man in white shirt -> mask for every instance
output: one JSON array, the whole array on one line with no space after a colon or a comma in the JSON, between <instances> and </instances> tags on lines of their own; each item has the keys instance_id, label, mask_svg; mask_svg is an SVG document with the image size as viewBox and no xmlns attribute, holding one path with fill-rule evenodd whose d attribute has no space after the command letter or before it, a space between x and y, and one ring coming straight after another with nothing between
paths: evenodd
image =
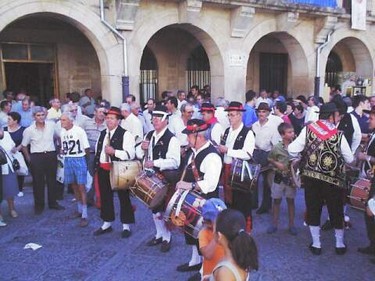
<instances>
[{"instance_id":1,"label":"man in white shirt","mask_svg":"<svg viewBox=\"0 0 375 281\"><path fill-rule=\"evenodd\" d=\"M57 122L60 118L62 113L61 110L61 103L59 99L54 97L55 98L50 99L49 103L51 107L52 108L48 109L47 120L52 120L55 122Z\"/></svg>"},{"instance_id":2,"label":"man in white shirt","mask_svg":"<svg viewBox=\"0 0 375 281\"><path fill-rule=\"evenodd\" d=\"M145 120L144 134L146 134L154 129L152 122L152 112L155 108L156 104L155 105L155 100L152 98L148 98L146 107L147 106L146 110L143 111L143 116Z\"/></svg>"},{"instance_id":3,"label":"man in white shirt","mask_svg":"<svg viewBox=\"0 0 375 281\"><path fill-rule=\"evenodd\" d=\"M186 135L182 133L182 129L183 131L185 127L184 125L181 117L181 113L177 108L178 105L176 97L169 97L166 102L166 106L170 114L169 119L168 129L175 135L180 142L181 146L186 146L188 143Z\"/></svg>"},{"instance_id":4,"label":"man in white shirt","mask_svg":"<svg viewBox=\"0 0 375 281\"><path fill-rule=\"evenodd\" d=\"M255 108L258 108L261 102L262 103L267 103L271 108L272 104L272 101L269 97L267 91L264 89L260 91L259 96L256 101Z\"/></svg>"},{"instance_id":5,"label":"man in white shirt","mask_svg":"<svg viewBox=\"0 0 375 281\"><path fill-rule=\"evenodd\" d=\"M312 122L316 122L319 118L319 113L318 100L315 96L310 96L307 101L308 105L306 112L305 119L305 123Z\"/></svg>"},{"instance_id":6,"label":"man in white shirt","mask_svg":"<svg viewBox=\"0 0 375 281\"><path fill-rule=\"evenodd\" d=\"M141 142L143 138L143 126L140 120L132 113L131 106L127 103L123 103L121 106L121 112L123 119L120 123L120 126L131 133L133 135L135 139L135 143L137 144L141 143Z\"/></svg>"}]
</instances>

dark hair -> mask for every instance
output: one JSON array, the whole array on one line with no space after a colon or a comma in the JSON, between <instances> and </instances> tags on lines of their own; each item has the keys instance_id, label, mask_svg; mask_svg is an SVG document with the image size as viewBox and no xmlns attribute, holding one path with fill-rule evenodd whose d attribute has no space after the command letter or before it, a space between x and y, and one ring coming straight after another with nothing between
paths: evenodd
<instances>
[{"instance_id":1,"label":"dark hair","mask_svg":"<svg viewBox=\"0 0 375 281\"><path fill-rule=\"evenodd\" d=\"M134 102L136 101L136 97L134 95L130 94L127 96L127 98L130 97L133 103Z\"/></svg>"},{"instance_id":2,"label":"dark hair","mask_svg":"<svg viewBox=\"0 0 375 281\"><path fill-rule=\"evenodd\" d=\"M249 271L254 270L258 270L258 252L257 247L254 240L249 234L245 232L246 224L245 218L242 213L236 210L230 209L224 209L218 216L216 222L216 231L220 233L225 236L228 241L228 245L231 252L234 260L239 267L245 270Z\"/></svg>"},{"instance_id":3,"label":"dark hair","mask_svg":"<svg viewBox=\"0 0 375 281\"><path fill-rule=\"evenodd\" d=\"M307 104L307 100L305 96L304 95L300 95L296 97L296 99L301 101L302 103Z\"/></svg>"},{"instance_id":4,"label":"dark hair","mask_svg":"<svg viewBox=\"0 0 375 281\"><path fill-rule=\"evenodd\" d=\"M197 85L193 85L193 87L192 85L190 89L194 89L198 91L199 93L199 86Z\"/></svg>"},{"instance_id":5,"label":"dark hair","mask_svg":"<svg viewBox=\"0 0 375 281\"><path fill-rule=\"evenodd\" d=\"M12 90L7 89L2 92L4 93L2 93L4 98L6 99L8 95L8 94L12 94L13 95L14 94Z\"/></svg>"},{"instance_id":6,"label":"dark hair","mask_svg":"<svg viewBox=\"0 0 375 281\"><path fill-rule=\"evenodd\" d=\"M278 131L280 135L284 135L286 130L291 129L293 129L293 126L291 124L283 122L284 123L281 123L278 127Z\"/></svg>"},{"instance_id":7,"label":"dark hair","mask_svg":"<svg viewBox=\"0 0 375 281\"><path fill-rule=\"evenodd\" d=\"M77 92L72 92L69 97L72 102L78 102L80 99L80 94Z\"/></svg>"},{"instance_id":8,"label":"dark hair","mask_svg":"<svg viewBox=\"0 0 375 281\"><path fill-rule=\"evenodd\" d=\"M359 106L360 102L364 102L369 99L367 98L369 97L367 97L363 95L356 95L352 97L352 104L353 108L355 108Z\"/></svg>"},{"instance_id":9,"label":"dark hair","mask_svg":"<svg viewBox=\"0 0 375 281\"><path fill-rule=\"evenodd\" d=\"M287 104L285 102L281 101L277 101L275 105L275 108L279 110L281 113L285 113L285 112L287 109Z\"/></svg>"},{"instance_id":10,"label":"dark hair","mask_svg":"<svg viewBox=\"0 0 375 281\"><path fill-rule=\"evenodd\" d=\"M12 103L7 100L2 100L0 103L0 109L2 110L8 105Z\"/></svg>"},{"instance_id":11,"label":"dark hair","mask_svg":"<svg viewBox=\"0 0 375 281\"><path fill-rule=\"evenodd\" d=\"M17 112L9 112L8 115L9 116L19 124L21 120L21 115Z\"/></svg>"},{"instance_id":12,"label":"dark hair","mask_svg":"<svg viewBox=\"0 0 375 281\"><path fill-rule=\"evenodd\" d=\"M168 97L167 100L168 101L175 106L176 109L178 107L178 103L177 98L173 96L174 97Z\"/></svg>"},{"instance_id":13,"label":"dark hair","mask_svg":"<svg viewBox=\"0 0 375 281\"><path fill-rule=\"evenodd\" d=\"M246 102L253 100L256 96L256 93L252 90L248 90L250 91L247 91L245 95L246 99Z\"/></svg>"},{"instance_id":14,"label":"dark hair","mask_svg":"<svg viewBox=\"0 0 375 281\"><path fill-rule=\"evenodd\" d=\"M293 111L296 109L302 113L304 110L304 108L302 104L300 103L296 103L298 104L293 104L292 109L293 107Z\"/></svg>"},{"instance_id":15,"label":"dark hair","mask_svg":"<svg viewBox=\"0 0 375 281\"><path fill-rule=\"evenodd\" d=\"M343 99L340 94L336 94L332 97L331 102L335 103L336 106L338 110L340 115L342 115L346 113L347 111L347 105L343 100Z\"/></svg>"}]
</instances>

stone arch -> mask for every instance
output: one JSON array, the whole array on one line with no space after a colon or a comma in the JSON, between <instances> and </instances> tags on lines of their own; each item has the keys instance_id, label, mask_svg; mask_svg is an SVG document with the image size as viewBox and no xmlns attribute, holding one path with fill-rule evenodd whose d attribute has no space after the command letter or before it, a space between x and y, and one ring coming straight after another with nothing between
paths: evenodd
<instances>
[{"instance_id":1,"label":"stone arch","mask_svg":"<svg viewBox=\"0 0 375 281\"><path fill-rule=\"evenodd\" d=\"M259 41L266 36L270 36L280 41L287 52L289 56L290 68L290 84L288 88L291 94L304 94L311 93L313 89L312 84L309 89L307 85L311 84L309 80L311 73L314 73L313 66L307 55L315 52L311 47L312 44L308 44L299 38L300 34L287 31L280 30L277 25L277 19L272 19L263 22L255 26L246 37L243 44L243 52L249 54L249 61L251 52Z\"/></svg>"},{"instance_id":2,"label":"stone arch","mask_svg":"<svg viewBox=\"0 0 375 281\"><path fill-rule=\"evenodd\" d=\"M84 34L89 40L96 52L100 65L102 81L102 89L103 97L112 101L121 101L121 95L114 95L113 92L121 92L121 76L123 72L122 65L111 64L110 61L117 59L118 61L118 56L122 56L121 49L121 44L108 29L102 24L99 16L88 7L73 1L35 1L31 2L27 0L17 0L0 6L0 32L8 25L17 20L31 15L36 16L42 14L51 14L55 17L63 21L71 24Z\"/></svg>"}]
</instances>

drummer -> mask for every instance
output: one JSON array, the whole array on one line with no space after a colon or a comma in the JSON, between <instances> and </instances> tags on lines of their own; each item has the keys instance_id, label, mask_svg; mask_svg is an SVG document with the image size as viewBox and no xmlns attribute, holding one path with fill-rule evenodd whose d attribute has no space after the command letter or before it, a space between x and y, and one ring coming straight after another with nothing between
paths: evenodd
<instances>
[{"instance_id":1,"label":"drummer","mask_svg":"<svg viewBox=\"0 0 375 281\"><path fill-rule=\"evenodd\" d=\"M233 190L229 183L231 163L233 158L236 158L244 160L248 160L252 157L255 145L255 141L254 134L250 128L245 127L242 121L242 115L245 110L240 102L232 101L225 111L228 111L228 116L230 124L230 127L226 129L221 143L218 147L218 149L224 156L224 172L223 176L224 188L224 197L226 205L238 210L245 216L247 223L246 231L250 233L252 226L252 217L251 212L252 208L251 204L252 200L251 193L247 191L247 193L235 190Z\"/></svg>"},{"instance_id":2,"label":"drummer","mask_svg":"<svg viewBox=\"0 0 375 281\"><path fill-rule=\"evenodd\" d=\"M135 140L131 133L122 128L119 124L122 117L120 109L112 106L106 114L105 112L107 129L103 130L100 134L96 147L95 162L95 169L98 173L99 188L101 197L101 206L100 215L103 221L103 225L93 233L95 236L102 235L113 231L111 225L115 218L113 195L110 182L110 161L131 160L135 158ZM135 222L134 213L131 203L128 190L118 190L118 195L120 203L120 213L122 225L123 225L122 238L128 238L131 234L130 226L128 225Z\"/></svg>"},{"instance_id":3,"label":"drummer","mask_svg":"<svg viewBox=\"0 0 375 281\"><path fill-rule=\"evenodd\" d=\"M169 114L166 107L162 105L157 105L152 113L152 120L155 130L149 132L145 137L141 144L142 152L141 154L147 152L147 156L144 160L144 166L145 170L164 173L164 175L168 169L168 175L173 174L177 174L178 168L180 164L180 144L178 140L168 129L168 118ZM147 246L155 246L161 244L160 252L168 252L171 247L171 233L166 226L162 216L165 209L164 201L160 206L152 210L154 223L156 228L156 235L151 240L146 243ZM170 175L165 179L170 180Z\"/></svg>"},{"instance_id":4,"label":"drummer","mask_svg":"<svg viewBox=\"0 0 375 281\"><path fill-rule=\"evenodd\" d=\"M205 123L205 121L198 119L192 119L187 122L187 127L181 132L188 135L188 141L191 148L186 156L187 164L182 166L186 167L182 179L177 183L176 188L180 190L190 190L198 193L206 199L213 198L219 198L219 190L218 188L220 176L222 168L222 161L220 155L210 141L207 140L206 131L209 127L209 124ZM185 243L192 246L192 256L190 261L177 267L177 271L184 272L189 271L200 270L202 261L198 251L198 240L193 238L185 233Z\"/></svg>"},{"instance_id":5,"label":"drummer","mask_svg":"<svg viewBox=\"0 0 375 281\"><path fill-rule=\"evenodd\" d=\"M370 191L369 198L375 196L375 179L373 175L373 168L375 164L375 134L372 133L367 144L365 152L360 152L358 155L359 160L363 161L361 169L361 174L367 178L371 179L371 187ZM362 247L358 248L358 252L365 254L375 256L375 224L374 215L368 211L364 213L364 217L367 231L367 235L370 243L367 247ZM369 127L374 133L375 127L375 108L369 111ZM372 171L369 174L368 171Z\"/></svg>"}]
</instances>

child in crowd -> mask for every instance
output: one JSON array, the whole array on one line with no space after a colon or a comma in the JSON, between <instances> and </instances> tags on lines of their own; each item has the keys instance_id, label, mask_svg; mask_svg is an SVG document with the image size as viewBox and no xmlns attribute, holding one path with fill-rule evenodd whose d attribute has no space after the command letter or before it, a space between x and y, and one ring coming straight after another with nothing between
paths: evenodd
<instances>
[{"instance_id":1,"label":"child in crowd","mask_svg":"<svg viewBox=\"0 0 375 281\"><path fill-rule=\"evenodd\" d=\"M294 225L295 207L294 199L296 195L296 188L292 186L290 168L290 159L288 151L288 145L293 141L295 134L292 125L287 123L283 123L278 126L278 130L283 140L276 145L275 144L268 157L269 162L275 167L275 175L273 184L271 190L271 196L273 199L273 224L268 228L267 233L271 234L277 232L280 209L280 205L284 194L287 201L289 217L289 233L292 235L297 235L297 230Z\"/></svg>"}]
</instances>

